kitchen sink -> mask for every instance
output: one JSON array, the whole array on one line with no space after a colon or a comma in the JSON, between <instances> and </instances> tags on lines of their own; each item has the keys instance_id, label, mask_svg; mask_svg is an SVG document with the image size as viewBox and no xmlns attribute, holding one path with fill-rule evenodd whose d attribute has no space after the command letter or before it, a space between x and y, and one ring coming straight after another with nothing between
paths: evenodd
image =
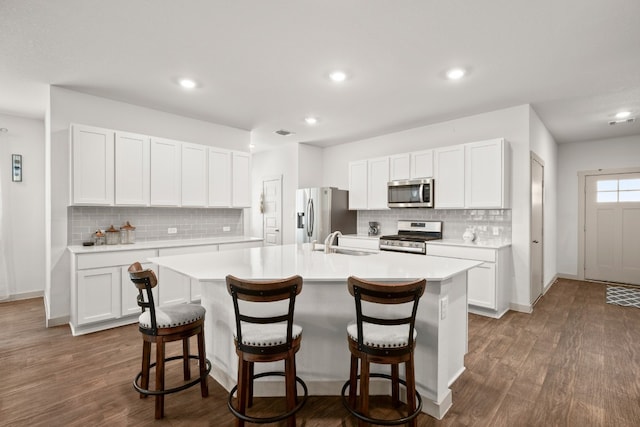
<instances>
[{"instance_id":1,"label":"kitchen sink","mask_svg":"<svg viewBox=\"0 0 640 427\"><path fill-rule=\"evenodd\" d=\"M365 256L374 254L375 252L362 251L343 248L333 249L333 253L340 254L356 256Z\"/></svg>"}]
</instances>

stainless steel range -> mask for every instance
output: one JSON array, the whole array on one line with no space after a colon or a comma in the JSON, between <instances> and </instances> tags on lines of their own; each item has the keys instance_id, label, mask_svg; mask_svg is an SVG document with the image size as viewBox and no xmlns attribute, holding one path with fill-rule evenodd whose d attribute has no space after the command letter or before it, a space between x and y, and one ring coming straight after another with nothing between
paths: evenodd
<instances>
[{"instance_id":1,"label":"stainless steel range","mask_svg":"<svg viewBox=\"0 0 640 427\"><path fill-rule=\"evenodd\" d=\"M422 221L400 220L398 223L398 234L394 235L388 235L380 237L379 246L380 250L426 254L426 242L432 240L437 240L442 239L442 221Z\"/></svg>"}]
</instances>

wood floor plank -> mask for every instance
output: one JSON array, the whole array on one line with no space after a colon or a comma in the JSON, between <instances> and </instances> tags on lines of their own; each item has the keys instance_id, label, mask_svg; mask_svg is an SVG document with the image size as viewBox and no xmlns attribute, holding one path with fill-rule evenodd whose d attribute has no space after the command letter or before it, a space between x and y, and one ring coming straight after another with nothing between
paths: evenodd
<instances>
[{"instance_id":1,"label":"wood floor plank","mask_svg":"<svg viewBox=\"0 0 640 427\"><path fill-rule=\"evenodd\" d=\"M452 386L453 407L441 421L421 413L417 421L420 427L472 426L640 426L640 309L605 304L605 284L559 280L540 300L531 314L509 312L499 320L475 315L469 315L469 351L465 358L466 370ZM67 326L45 329L42 299L0 303L0 401L0 426L212 426L232 426L235 420L227 409L227 392L209 377L210 396L202 400L198 386L166 397L166 419L154 421L154 398L140 399L130 383L140 369L141 339L136 324L73 338ZM354 427L358 424L343 407L339 397L312 396L298 415L298 425L308 427ZM261 415L280 409L281 399L256 398L255 410ZM167 381L180 381L182 369L167 376ZM178 355L180 346L170 351ZM394 412L380 409L386 415Z\"/></svg>"}]
</instances>

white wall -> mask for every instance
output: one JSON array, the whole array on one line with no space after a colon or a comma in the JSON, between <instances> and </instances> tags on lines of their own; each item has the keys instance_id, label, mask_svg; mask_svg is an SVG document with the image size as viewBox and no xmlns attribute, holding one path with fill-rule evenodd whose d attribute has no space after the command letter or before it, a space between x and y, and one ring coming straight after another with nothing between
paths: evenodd
<instances>
[{"instance_id":1,"label":"white wall","mask_svg":"<svg viewBox=\"0 0 640 427\"><path fill-rule=\"evenodd\" d=\"M529 254L530 216L530 157L529 126L530 108L528 104L435 124L327 148L324 151L324 185L348 188L348 161L370 158L436 147L452 145L500 137L504 137L511 144L513 165L512 170L512 250L515 274L515 285L512 292L512 302L518 305L529 306L530 258Z\"/></svg>"},{"instance_id":2,"label":"white wall","mask_svg":"<svg viewBox=\"0 0 640 427\"><path fill-rule=\"evenodd\" d=\"M558 235L557 239L558 267L558 273L571 276L578 276L578 208L578 172L592 170L640 167L640 135L634 136L593 141L559 144L558 153Z\"/></svg>"},{"instance_id":3,"label":"white wall","mask_svg":"<svg viewBox=\"0 0 640 427\"><path fill-rule=\"evenodd\" d=\"M70 273L69 258L66 248L68 241L67 218L67 208L69 201L69 128L71 123L76 123L132 132L243 151L248 151L250 139L250 132L124 103L51 86L50 91L50 102L48 114L50 146L50 176L47 177L50 190L46 215L50 215L47 233L50 234L48 261L50 272L45 289L45 296L48 320L53 324L65 322L69 315L70 290L69 285Z\"/></svg>"},{"instance_id":4,"label":"white wall","mask_svg":"<svg viewBox=\"0 0 640 427\"><path fill-rule=\"evenodd\" d=\"M297 188L306 188L319 187L323 186L323 148L312 146L305 144L298 144L298 184Z\"/></svg>"},{"instance_id":5,"label":"white wall","mask_svg":"<svg viewBox=\"0 0 640 427\"><path fill-rule=\"evenodd\" d=\"M530 123L530 137L531 151L533 152L544 161L544 196L543 204L544 202L543 251L543 285L546 287L552 283L557 273L557 193L558 147L553 137L539 118L535 111L531 108Z\"/></svg>"},{"instance_id":6,"label":"white wall","mask_svg":"<svg viewBox=\"0 0 640 427\"><path fill-rule=\"evenodd\" d=\"M279 148L252 154L252 201L258 201L261 193L263 180L277 176L282 176L282 218L281 231L283 244L295 243L295 191L298 187L298 144L289 144ZM251 212L251 235L261 237L263 236L262 214L258 211L258 206L254 202Z\"/></svg>"},{"instance_id":7,"label":"white wall","mask_svg":"<svg viewBox=\"0 0 640 427\"><path fill-rule=\"evenodd\" d=\"M9 277L9 298L14 299L42 295L45 285L45 240L44 199L45 184L44 173L45 141L45 127L43 121L0 114L0 128L7 128L8 132L0 134L0 204L3 232L3 240L7 262L7 270ZM23 168L22 182L12 182L11 167L11 154L22 154Z\"/></svg>"}]
</instances>

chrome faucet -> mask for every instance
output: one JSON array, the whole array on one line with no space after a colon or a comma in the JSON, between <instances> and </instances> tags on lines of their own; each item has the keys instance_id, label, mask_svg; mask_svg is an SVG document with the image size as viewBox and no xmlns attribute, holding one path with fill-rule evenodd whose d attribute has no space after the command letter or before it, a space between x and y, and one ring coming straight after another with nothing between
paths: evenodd
<instances>
[{"instance_id":1,"label":"chrome faucet","mask_svg":"<svg viewBox=\"0 0 640 427\"><path fill-rule=\"evenodd\" d=\"M325 240L324 244L325 248L325 253L330 253L335 251L336 250L331 248L335 243L338 237L342 235L343 234L339 231L335 231L330 234L329 234Z\"/></svg>"}]
</instances>

